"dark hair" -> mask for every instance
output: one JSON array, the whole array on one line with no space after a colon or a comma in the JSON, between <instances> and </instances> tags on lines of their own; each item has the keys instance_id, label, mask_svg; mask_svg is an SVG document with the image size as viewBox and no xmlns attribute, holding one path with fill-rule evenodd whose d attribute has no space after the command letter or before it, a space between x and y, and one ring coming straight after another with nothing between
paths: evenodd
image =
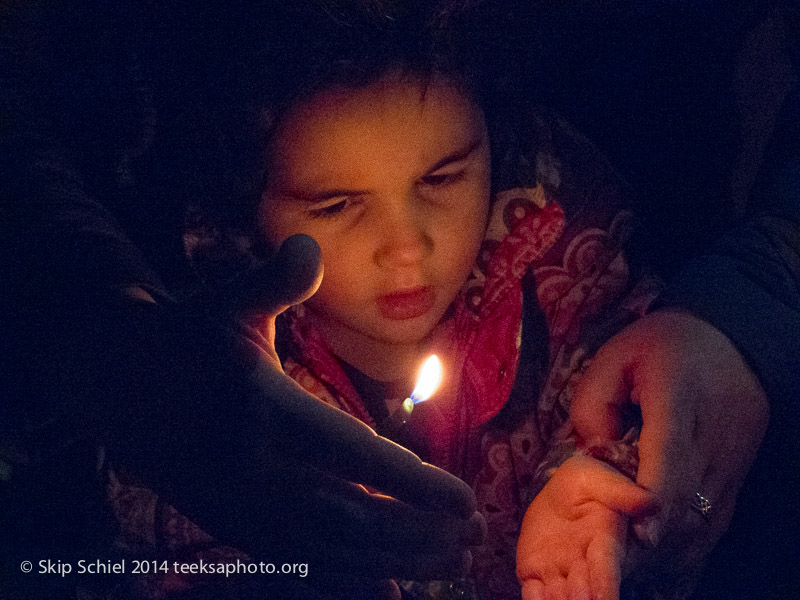
<instances>
[{"instance_id":1,"label":"dark hair","mask_svg":"<svg viewBox=\"0 0 800 600\"><path fill-rule=\"evenodd\" d=\"M214 135L208 146L208 164L202 166L205 181L216 180L194 199L202 212L210 212L227 223L245 228L254 222L254 212L266 182L266 155L272 134L286 111L297 103L331 87L358 88L373 83L391 72L421 82L423 87L436 78L444 78L459 87L482 107L491 125L496 114L505 110L508 98L501 91L515 88L497 84L498 47L496 26L490 26L480 3L456 2L369 0L299 0L278 5L269 3L243 9L229 17L225 35L216 44L225 48L217 54L204 87L208 92L198 126L200 136Z\"/></svg>"}]
</instances>

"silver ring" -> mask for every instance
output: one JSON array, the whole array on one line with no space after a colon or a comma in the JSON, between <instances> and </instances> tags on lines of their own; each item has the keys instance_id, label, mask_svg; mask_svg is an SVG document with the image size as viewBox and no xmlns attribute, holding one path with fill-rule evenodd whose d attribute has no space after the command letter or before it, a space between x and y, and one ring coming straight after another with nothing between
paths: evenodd
<instances>
[{"instance_id":1,"label":"silver ring","mask_svg":"<svg viewBox=\"0 0 800 600\"><path fill-rule=\"evenodd\" d=\"M698 512L699 512L707 521L712 511L712 505L710 500L699 493L695 493L694 499L691 503L691 507Z\"/></svg>"}]
</instances>

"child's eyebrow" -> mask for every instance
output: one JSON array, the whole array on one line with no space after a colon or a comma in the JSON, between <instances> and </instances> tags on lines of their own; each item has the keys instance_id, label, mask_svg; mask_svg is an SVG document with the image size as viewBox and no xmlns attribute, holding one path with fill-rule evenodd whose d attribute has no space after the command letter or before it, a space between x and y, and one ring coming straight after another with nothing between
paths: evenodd
<instances>
[{"instance_id":1,"label":"child's eyebrow","mask_svg":"<svg viewBox=\"0 0 800 600\"><path fill-rule=\"evenodd\" d=\"M449 164L461 161L467 158L480 147L483 141L483 136L479 136L465 147L454 152L441 159L430 168L428 172L433 172Z\"/></svg>"},{"instance_id":2,"label":"child's eyebrow","mask_svg":"<svg viewBox=\"0 0 800 600\"><path fill-rule=\"evenodd\" d=\"M306 192L298 190L289 190L283 193L284 196L307 203L319 203L336 198L361 196L369 193L368 190L364 190L337 188L316 192ZM483 143L484 136L479 136L464 147L451 153L438 161L432 167L427 170L427 173L432 173L443 167L469 158Z\"/></svg>"},{"instance_id":3,"label":"child's eyebrow","mask_svg":"<svg viewBox=\"0 0 800 600\"><path fill-rule=\"evenodd\" d=\"M317 192L306 193L298 191L287 191L283 195L296 200L309 203L318 203L337 198L363 196L369 192L362 190L340 189L334 189L317 193Z\"/></svg>"}]
</instances>

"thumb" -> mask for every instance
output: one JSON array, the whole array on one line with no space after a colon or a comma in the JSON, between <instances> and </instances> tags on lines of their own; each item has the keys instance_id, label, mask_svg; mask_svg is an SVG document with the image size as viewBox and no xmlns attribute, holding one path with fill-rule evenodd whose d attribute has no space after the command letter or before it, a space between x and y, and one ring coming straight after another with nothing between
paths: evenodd
<instances>
[{"instance_id":1,"label":"thumb","mask_svg":"<svg viewBox=\"0 0 800 600\"><path fill-rule=\"evenodd\" d=\"M643 426L639 442L639 467L636 482L661 498L662 510L655 516L635 520L634 530L638 538L653 546L657 546L663 536L667 519L671 519L683 508L682 499L686 499L688 490L697 490L706 466L703 455L695 446L692 439L694 428L693 413L680 398L681 393L674 390L666 390L656 386L652 389L643 389L641 402Z\"/></svg>"},{"instance_id":2,"label":"thumb","mask_svg":"<svg viewBox=\"0 0 800 600\"><path fill-rule=\"evenodd\" d=\"M570 409L570 418L579 437L586 442L616 440L622 436L623 422L623 409L630 401L630 385L628 376L630 356L625 350L625 345L619 342L616 337L600 349L581 378L573 393Z\"/></svg>"},{"instance_id":3,"label":"thumb","mask_svg":"<svg viewBox=\"0 0 800 600\"><path fill-rule=\"evenodd\" d=\"M216 301L217 305L237 314L273 317L279 314L292 305L302 302L315 293L321 282L323 271L320 248L314 239L304 234L296 234L286 239L276 253L259 266L238 277L222 291Z\"/></svg>"},{"instance_id":4,"label":"thumb","mask_svg":"<svg viewBox=\"0 0 800 600\"><path fill-rule=\"evenodd\" d=\"M572 457L570 467L579 469L580 479L583 485L583 492L582 497L594 499L614 511L631 516L653 514L659 510L659 500L657 495L633 482L629 478L610 466L596 459L585 457Z\"/></svg>"}]
</instances>

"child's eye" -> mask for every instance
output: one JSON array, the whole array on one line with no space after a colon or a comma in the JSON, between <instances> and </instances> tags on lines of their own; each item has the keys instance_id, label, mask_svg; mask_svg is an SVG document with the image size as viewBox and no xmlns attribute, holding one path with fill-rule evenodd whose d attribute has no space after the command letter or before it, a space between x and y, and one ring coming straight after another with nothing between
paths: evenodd
<instances>
[{"instance_id":1,"label":"child's eye","mask_svg":"<svg viewBox=\"0 0 800 600\"><path fill-rule=\"evenodd\" d=\"M421 181L424 185L432 187L443 187L459 181L464 178L464 171L462 170L451 173L436 173L427 175L422 177Z\"/></svg>"},{"instance_id":2,"label":"child's eye","mask_svg":"<svg viewBox=\"0 0 800 600\"><path fill-rule=\"evenodd\" d=\"M344 198L333 203L322 207L309 210L310 215L315 218L329 218L337 216L350 206L352 205L352 200L348 198Z\"/></svg>"}]
</instances>

